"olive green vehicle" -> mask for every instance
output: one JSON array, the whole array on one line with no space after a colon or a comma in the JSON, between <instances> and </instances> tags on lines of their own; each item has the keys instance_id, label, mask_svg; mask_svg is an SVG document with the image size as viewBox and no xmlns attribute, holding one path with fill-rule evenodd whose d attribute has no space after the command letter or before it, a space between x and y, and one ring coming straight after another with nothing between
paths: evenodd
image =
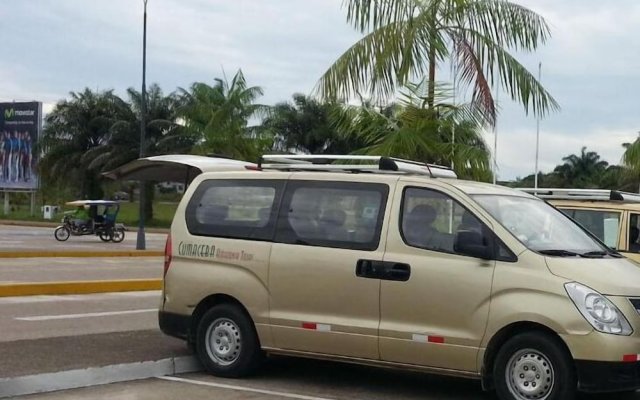
<instances>
[{"instance_id":1,"label":"olive green vehicle","mask_svg":"<svg viewBox=\"0 0 640 400\"><path fill-rule=\"evenodd\" d=\"M447 168L385 157L353 156L263 156L260 164L223 172L205 168L191 183L176 213L166 247L163 296L159 316L161 330L191 343L207 371L218 376L239 377L256 371L265 355L274 354L325 359L478 379L485 390L495 390L500 399L571 399L576 392L631 392L640 387L640 269L545 201L524 192L488 184L458 180Z\"/></svg>"}]
</instances>

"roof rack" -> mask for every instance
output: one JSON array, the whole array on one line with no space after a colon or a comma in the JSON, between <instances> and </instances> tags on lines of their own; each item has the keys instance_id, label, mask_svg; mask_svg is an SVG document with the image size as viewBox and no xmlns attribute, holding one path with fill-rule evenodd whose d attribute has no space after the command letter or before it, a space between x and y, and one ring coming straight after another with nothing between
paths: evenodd
<instances>
[{"instance_id":1,"label":"roof rack","mask_svg":"<svg viewBox=\"0 0 640 400\"><path fill-rule=\"evenodd\" d=\"M597 189L571 189L549 188L540 188L536 189L532 188L517 188L520 190L544 199L580 200L605 201L640 202L640 194L619 191L615 190Z\"/></svg>"},{"instance_id":2,"label":"roof rack","mask_svg":"<svg viewBox=\"0 0 640 400\"><path fill-rule=\"evenodd\" d=\"M443 178L457 178L455 172L449 168L440 165L430 164L396 158L381 156L349 155L263 155L258 164L259 169L315 171L364 172L391 173L399 173L421 175Z\"/></svg>"}]
</instances>

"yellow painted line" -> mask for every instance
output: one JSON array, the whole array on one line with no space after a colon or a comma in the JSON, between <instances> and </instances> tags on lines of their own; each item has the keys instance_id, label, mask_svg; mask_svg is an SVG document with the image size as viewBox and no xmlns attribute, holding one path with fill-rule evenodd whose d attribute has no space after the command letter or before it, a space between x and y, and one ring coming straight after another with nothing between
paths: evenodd
<instances>
[{"instance_id":1,"label":"yellow painted line","mask_svg":"<svg viewBox=\"0 0 640 400\"><path fill-rule=\"evenodd\" d=\"M45 258L68 257L80 257L84 258L99 257L159 257L164 256L164 251L144 250L116 251L91 251L87 250L77 251L36 251L22 250L20 251L0 251L0 258Z\"/></svg>"},{"instance_id":2,"label":"yellow painted line","mask_svg":"<svg viewBox=\"0 0 640 400\"><path fill-rule=\"evenodd\" d=\"M158 290L162 289L162 279L133 279L130 280L90 281L45 282L26 283L0 284L0 297L43 295L85 294L97 293L139 291Z\"/></svg>"}]
</instances>

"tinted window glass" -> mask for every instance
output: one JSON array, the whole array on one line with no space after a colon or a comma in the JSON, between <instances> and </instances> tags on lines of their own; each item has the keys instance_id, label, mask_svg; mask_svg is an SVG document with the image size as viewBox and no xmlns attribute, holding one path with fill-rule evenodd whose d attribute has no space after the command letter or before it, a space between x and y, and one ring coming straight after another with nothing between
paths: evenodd
<instances>
[{"instance_id":1,"label":"tinted window glass","mask_svg":"<svg viewBox=\"0 0 640 400\"><path fill-rule=\"evenodd\" d=\"M277 241L294 244L368 250L375 250L378 246L388 191L388 185L344 182L309 182L291 181L288 185L278 227Z\"/></svg>"},{"instance_id":2,"label":"tinted window glass","mask_svg":"<svg viewBox=\"0 0 640 400\"><path fill-rule=\"evenodd\" d=\"M195 235L264 240L271 239L275 222L275 209L277 205L277 200L281 194L282 182L276 181L250 180L209 180L202 183L195 192L187 207L186 216L187 226L190 232Z\"/></svg>"},{"instance_id":3,"label":"tinted window glass","mask_svg":"<svg viewBox=\"0 0 640 400\"><path fill-rule=\"evenodd\" d=\"M627 248L629 252L640 253L640 243L637 241L640 237L640 230L639 226L640 214L631 214L629 222L628 242L628 246Z\"/></svg>"},{"instance_id":4,"label":"tinted window glass","mask_svg":"<svg viewBox=\"0 0 640 400\"><path fill-rule=\"evenodd\" d=\"M608 247L618 248L619 224L620 214L616 212L611 212L592 210L571 210L571 217L575 220L605 243Z\"/></svg>"},{"instance_id":5,"label":"tinted window glass","mask_svg":"<svg viewBox=\"0 0 640 400\"><path fill-rule=\"evenodd\" d=\"M460 231L469 231L482 232L482 224L476 217L454 200L439 192L426 189L408 188L404 192L403 202L401 231L405 242L412 246L433 250L453 253L456 234Z\"/></svg>"},{"instance_id":6,"label":"tinted window glass","mask_svg":"<svg viewBox=\"0 0 640 400\"><path fill-rule=\"evenodd\" d=\"M563 250L579 253L607 250L576 224L571 222L562 212L539 199L517 196L485 195L473 195L474 200L488 212L501 224L508 230L522 243L530 249L536 251Z\"/></svg>"}]
</instances>

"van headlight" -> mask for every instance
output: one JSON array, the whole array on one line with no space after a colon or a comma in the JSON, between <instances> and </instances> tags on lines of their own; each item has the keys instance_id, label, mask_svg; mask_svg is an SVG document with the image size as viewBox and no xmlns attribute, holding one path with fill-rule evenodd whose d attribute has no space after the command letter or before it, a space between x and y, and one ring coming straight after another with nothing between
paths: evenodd
<instances>
[{"instance_id":1,"label":"van headlight","mask_svg":"<svg viewBox=\"0 0 640 400\"><path fill-rule=\"evenodd\" d=\"M565 284L565 288L569 296L577 308L586 320L599 332L626 336L630 335L633 331L628 321L618 308L604 296L590 288L575 282Z\"/></svg>"}]
</instances>

